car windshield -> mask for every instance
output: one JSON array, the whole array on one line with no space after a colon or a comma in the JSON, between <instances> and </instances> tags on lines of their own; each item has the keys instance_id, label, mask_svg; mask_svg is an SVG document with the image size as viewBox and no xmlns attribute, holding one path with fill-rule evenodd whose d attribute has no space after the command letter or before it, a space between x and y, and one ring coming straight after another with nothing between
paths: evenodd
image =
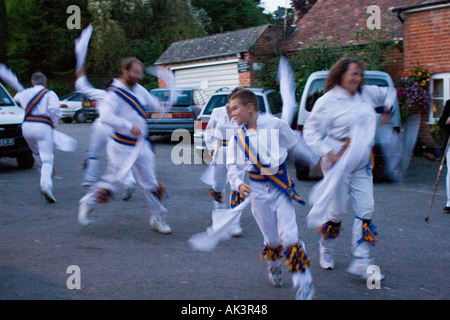
<instances>
[{"instance_id":1,"label":"car windshield","mask_svg":"<svg viewBox=\"0 0 450 320\"><path fill-rule=\"evenodd\" d=\"M318 98L320 98L324 93L324 87L325 79L317 79L313 80L309 88L305 107L307 111L311 111L314 105ZM368 85L375 85L383 87L387 87L388 86L388 82L384 79L374 78L365 78L365 84Z\"/></svg>"},{"instance_id":2,"label":"car windshield","mask_svg":"<svg viewBox=\"0 0 450 320\"><path fill-rule=\"evenodd\" d=\"M228 103L228 99L227 94L218 94L213 96L212 96L208 103L205 107L203 113L203 115L209 115L211 114L213 109L224 106ZM260 113L264 113L266 112L265 107L263 96L257 96L258 100L259 107Z\"/></svg>"},{"instance_id":3,"label":"car windshield","mask_svg":"<svg viewBox=\"0 0 450 320\"><path fill-rule=\"evenodd\" d=\"M179 90L178 92L177 90L178 96L178 98L174 106L190 106L193 104L193 100L192 91L190 90ZM167 102L170 96L170 91L168 90L159 90L157 91L151 91L152 95L156 96L161 102Z\"/></svg>"},{"instance_id":4,"label":"car windshield","mask_svg":"<svg viewBox=\"0 0 450 320\"><path fill-rule=\"evenodd\" d=\"M6 91L1 85L0 88L0 106L4 107L7 106L12 106L16 105L14 103Z\"/></svg>"},{"instance_id":5,"label":"car windshield","mask_svg":"<svg viewBox=\"0 0 450 320\"><path fill-rule=\"evenodd\" d=\"M82 101L83 97L83 94L79 93L70 93L68 94L63 96L60 100L75 101Z\"/></svg>"}]
</instances>

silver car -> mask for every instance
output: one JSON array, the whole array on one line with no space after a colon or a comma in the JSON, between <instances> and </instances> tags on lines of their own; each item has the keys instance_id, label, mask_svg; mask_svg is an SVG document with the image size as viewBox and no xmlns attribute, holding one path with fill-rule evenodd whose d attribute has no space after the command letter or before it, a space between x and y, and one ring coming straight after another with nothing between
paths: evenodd
<instances>
[{"instance_id":1,"label":"silver car","mask_svg":"<svg viewBox=\"0 0 450 320\"><path fill-rule=\"evenodd\" d=\"M76 123L81 123L86 122L82 111L82 102L84 95L83 93L75 91L63 96L60 100L61 120L66 123L71 123L74 119Z\"/></svg>"},{"instance_id":2,"label":"silver car","mask_svg":"<svg viewBox=\"0 0 450 320\"><path fill-rule=\"evenodd\" d=\"M192 133L194 132L194 121L200 113L201 108L206 101L206 94L201 89L178 89L178 100L162 118L159 113L148 113L147 116L149 135L157 135L170 134L177 129L185 129ZM154 89L149 92L158 98L162 103L166 103L170 95L169 89Z\"/></svg>"},{"instance_id":3,"label":"silver car","mask_svg":"<svg viewBox=\"0 0 450 320\"><path fill-rule=\"evenodd\" d=\"M224 88L216 91L210 98L201 111L195 122L194 139L194 148L196 152L202 153L206 147L204 139L204 133L213 109L219 107L225 106L228 102L228 94L230 94L232 90L228 88ZM257 96L259 105L260 113L269 113L279 117L281 116L282 106L282 101L280 95L277 91L258 88L245 88L252 91Z\"/></svg>"}]
</instances>

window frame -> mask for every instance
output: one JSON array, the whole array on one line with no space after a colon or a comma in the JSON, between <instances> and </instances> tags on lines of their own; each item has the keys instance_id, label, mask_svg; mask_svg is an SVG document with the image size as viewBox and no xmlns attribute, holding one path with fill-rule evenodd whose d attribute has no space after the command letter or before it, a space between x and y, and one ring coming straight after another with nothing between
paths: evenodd
<instances>
[{"instance_id":1,"label":"window frame","mask_svg":"<svg viewBox=\"0 0 450 320\"><path fill-rule=\"evenodd\" d=\"M439 119L441 115L441 114L437 115L437 117L435 117L434 112L434 107L433 109L434 104L434 100L439 99L443 99L443 106L445 106L446 101L450 99L450 72L444 72L442 73L437 73L430 76L429 89L430 90L428 90L432 100L432 105L429 109L428 118L428 124L432 124L436 123ZM437 80L443 80L443 96L441 97L433 97L434 91L434 82Z\"/></svg>"}]
</instances>

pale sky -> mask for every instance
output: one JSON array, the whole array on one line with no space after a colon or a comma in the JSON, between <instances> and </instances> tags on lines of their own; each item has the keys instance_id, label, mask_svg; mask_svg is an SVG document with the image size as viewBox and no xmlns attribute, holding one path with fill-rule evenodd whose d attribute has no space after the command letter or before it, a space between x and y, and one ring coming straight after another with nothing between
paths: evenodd
<instances>
[{"instance_id":1,"label":"pale sky","mask_svg":"<svg viewBox=\"0 0 450 320\"><path fill-rule=\"evenodd\" d=\"M289 0L262 0L261 2L261 6L265 8L267 12L273 13L276 9L277 11L278 6L282 7L286 7L290 8L291 6L291 1Z\"/></svg>"}]
</instances>

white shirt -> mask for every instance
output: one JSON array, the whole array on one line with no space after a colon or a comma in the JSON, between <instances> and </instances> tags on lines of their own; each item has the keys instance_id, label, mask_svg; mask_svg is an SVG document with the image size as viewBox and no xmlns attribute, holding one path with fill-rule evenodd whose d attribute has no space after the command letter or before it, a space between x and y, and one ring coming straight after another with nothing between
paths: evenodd
<instances>
[{"instance_id":1,"label":"white shirt","mask_svg":"<svg viewBox=\"0 0 450 320\"><path fill-rule=\"evenodd\" d=\"M387 87L381 87L375 86L364 86L361 94L357 92L352 96L348 91L339 86L336 86L316 101L312 111L304 126L303 135L305 141L316 154L322 156L331 151L338 153L344 144L344 142L338 139L349 138L349 131L352 124L360 117L365 114L374 114L376 106L382 106L386 100L392 100Z\"/></svg>"},{"instance_id":2,"label":"white shirt","mask_svg":"<svg viewBox=\"0 0 450 320\"><path fill-rule=\"evenodd\" d=\"M148 133L147 121L143 118L127 103L115 93L111 91L107 91L104 96L103 100L99 104L100 121L110 126L116 131L126 136L131 136L131 130L133 126L137 126L140 130L143 137L147 137ZM136 84L131 90L119 80L115 79L112 85L133 94L138 99L140 104L148 111L159 111L159 103L158 99L152 96L143 86Z\"/></svg>"},{"instance_id":3,"label":"white shirt","mask_svg":"<svg viewBox=\"0 0 450 320\"><path fill-rule=\"evenodd\" d=\"M250 146L253 150L257 150L260 162L264 165L270 166L269 170L273 173L277 173L279 165L285 162L289 151L293 150L296 146L299 138L285 121L267 114L257 116L257 130L247 130ZM228 143L227 160L228 179L233 190L238 190L238 187L243 183L242 176L243 171L249 172L255 170L254 165L248 160L242 159L242 154L235 138L231 138Z\"/></svg>"},{"instance_id":4,"label":"white shirt","mask_svg":"<svg viewBox=\"0 0 450 320\"><path fill-rule=\"evenodd\" d=\"M60 106L59 99L55 92L49 90L42 98L39 102L33 109L30 114L36 116L45 116L50 118L55 128L58 122L61 117L61 113L59 107ZM44 89L44 86L40 85L36 85L35 87L29 88L17 93L14 97L14 100L20 104L23 109L25 109L31 100L35 97L37 93Z\"/></svg>"},{"instance_id":5,"label":"white shirt","mask_svg":"<svg viewBox=\"0 0 450 320\"><path fill-rule=\"evenodd\" d=\"M222 142L222 140L228 140L233 137L235 131L240 127L233 118L229 117L225 106L213 109L207 126L205 130L205 142L207 149L211 150L215 150L217 147L217 141Z\"/></svg>"}]
</instances>

